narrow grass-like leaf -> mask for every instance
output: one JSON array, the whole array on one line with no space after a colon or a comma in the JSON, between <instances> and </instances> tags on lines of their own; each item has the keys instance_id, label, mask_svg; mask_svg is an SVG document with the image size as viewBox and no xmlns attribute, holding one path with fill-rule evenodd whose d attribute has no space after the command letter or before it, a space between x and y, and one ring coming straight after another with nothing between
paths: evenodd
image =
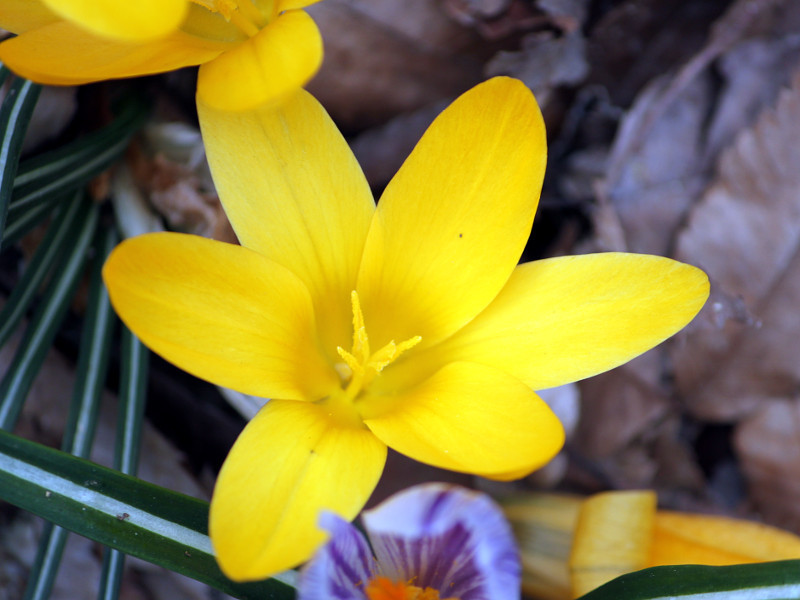
<instances>
[{"instance_id":1,"label":"narrow grass-like leaf","mask_svg":"<svg viewBox=\"0 0 800 600\"><path fill-rule=\"evenodd\" d=\"M293 600L295 573L288 572L267 581L244 584L234 583L223 576L216 564L207 532L208 503L145 482L90 462L18 437L0 430L0 498L84 536L201 581L238 598L260 600Z\"/></svg>"},{"instance_id":2,"label":"narrow grass-like leaf","mask_svg":"<svg viewBox=\"0 0 800 600\"><path fill-rule=\"evenodd\" d=\"M21 239L27 233L31 230L48 215L61 200L65 200L65 197L59 196L51 196L47 201L32 206L27 210L21 211L17 214L9 215L3 237L0 243L0 253L4 250ZM71 197L75 194L69 194Z\"/></svg>"},{"instance_id":3,"label":"narrow grass-like leaf","mask_svg":"<svg viewBox=\"0 0 800 600\"><path fill-rule=\"evenodd\" d=\"M80 228L73 237L73 244L68 254L64 256L53 278L48 285L26 331L9 368L0 382L0 429L9 430L13 428L31 385L43 362L62 320L66 313L84 267L87 250L94 234L98 219L98 207L89 201L79 197L75 200L83 203L83 216L79 221Z\"/></svg>"},{"instance_id":4,"label":"narrow grass-like leaf","mask_svg":"<svg viewBox=\"0 0 800 600\"><path fill-rule=\"evenodd\" d=\"M2 85L11 73L11 72L5 65L0 63L0 85Z\"/></svg>"},{"instance_id":5,"label":"narrow grass-like leaf","mask_svg":"<svg viewBox=\"0 0 800 600\"><path fill-rule=\"evenodd\" d=\"M583 596L579 600L797 600L800 596L800 559L776 562L717 567L690 565L654 567L619 577Z\"/></svg>"},{"instance_id":6,"label":"narrow grass-like leaf","mask_svg":"<svg viewBox=\"0 0 800 600\"><path fill-rule=\"evenodd\" d=\"M103 560L101 571L101 576L98 595L98 600L118 600L120 591L125 558L125 554L115 549L104 547Z\"/></svg>"},{"instance_id":7,"label":"narrow grass-like leaf","mask_svg":"<svg viewBox=\"0 0 800 600\"><path fill-rule=\"evenodd\" d=\"M114 468L127 475L135 475L137 470L141 435L141 428L145 404L149 357L149 351L129 329L123 325L122 330L122 348L118 422L114 463ZM118 550L106 547L104 553L102 570L98 596L99 600L114 600L118 598L125 558L124 554Z\"/></svg>"},{"instance_id":8,"label":"narrow grass-like leaf","mask_svg":"<svg viewBox=\"0 0 800 600\"><path fill-rule=\"evenodd\" d=\"M17 170L21 148L29 122L42 87L25 79L16 79L7 91L0 108L0 241L2 237L13 189L13 183Z\"/></svg>"},{"instance_id":9,"label":"narrow grass-like leaf","mask_svg":"<svg viewBox=\"0 0 800 600\"><path fill-rule=\"evenodd\" d=\"M16 218L31 207L51 199L53 195L61 195L66 191L77 189L105 170L123 154L133 134L141 127L147 115L147 107L136 98L130 98L121 106L119 116L111 123L102 129L82 137L58 149L37 156L21 163L15 180L9 214L9 220Z\"/></svg>"},{"instance_id":10,"label":"narrow grass-like leaf","mask_svg":"<svg viewBox=\"0 0 800 600\"><path fill-rule=\"evenodd\" d=\"M147 106L136 98L129 98L121 105L119 114L112 123L102 129L82 137L62 147L26 160L20 164L14 181L5 232L0 243L0 252L20 239L37 224L57 205L113 164L124 152L132 136L143 124L147 114Z\"/></svg>"},{"instance_id":11,"label":"narrow grass-like leaf","mask_svg":"<svg viewBox=\"0 0 800 600\"><path fill-rule=\"evenodd\" d=\"M50 596L66 542L68 531L49 522L43 528L37 553L25 591L23 600L47 600Z\"/></svg>"},{"instance_id":12,"label":"narrow grass-like leaf","mask_svg":"<svg viewBox=\"0 0 800 600\"><path fill-rule=\"evenodd\" d=\"M76 371L76 382L62 446L63 450L79 457L88 457L94 437L100 401L106 377L115 317L101 273L103 264L118 240L115 229L111 227L99 230L93 247L92 270L89 291L89 299L81 339L79 360Z\"/></svg>"},{"instance_id":13,"label":"narrow grass-like leaf","mask_svg":"<svg viewBox=\"0 0 800 600\"><path fill-rule=\"evenodd\" d=\"M98 231L93 249L92 270L89 289L89 299L82 333L75 385L62 446L64 450L76 456L87 458L94 439L101 397L106 377L114 322L115 318L101 274L102 265L117 241L116 229L110 228ZM38 552L25 591L24 600L47 600L50 596L58 570L66 539L67 531L59 526L46 527L40 539Z\"/></svg>"},{"instance_id":14,"label":"narrow grass-like leaf","mask_svg":"<svg viewBox=\"0 0 800 600\"><path fill-rule=\"evenodd\" d=\"M120 384L117 441L115 452L115 468L125 474L135 475L137 470L141 435L141 427L144 413L146 394L149 359L149 351L127 327L123 326L122 331L121 377Z\"/></svg>"},{"instance_id":15,"label":"narrow grass-like leaf","mask_svg":"<svg viewBox=\"0 0 800 600\"><path fill-rule=\"evenodd\" d=\"M20 279L0 311L0 348L6 343L18 325L48 274L57 260L63 256L73 244L71 233L81 213L82 203L74 202L59 208L50 227Z\"/></svg>"}]
</instances>

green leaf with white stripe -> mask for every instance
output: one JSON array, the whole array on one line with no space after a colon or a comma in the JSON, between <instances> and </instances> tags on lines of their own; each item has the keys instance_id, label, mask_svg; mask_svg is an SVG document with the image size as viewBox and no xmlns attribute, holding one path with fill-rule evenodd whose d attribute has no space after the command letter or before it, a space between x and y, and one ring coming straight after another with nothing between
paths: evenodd
<instances>
[{"instance_id":1,"label":"green leaf with white stripe","mask_svg":"<svg viewBox=\"0 0 800 600\"><path fill-rule=\"evenodd\" d=\"M118 116L106 127L81 137L59 148L21 162L11 185L2 188L11 195L8 210L8 218L0 246L0 251L17 241L43 218L57 204L76 190L80 189L92 179L107 169L122 156L132 136L142 125L148 113L148 106L140 98L130 97L120 103Z\"/></svg>"},{"instance_id":2,"label":"green leaf with white stripe","mask_svg":"<svg viewBox=\"0 0 800 600\"><path fill-rule=\"evenodd\" d=\"M719 567L688 565L654 567L619 577L583 596L579 600L800 600L800 560L783 561Z\"/></svg>"},{"instance_id":3,"label":"green leaf with white stripe","mask_svg":"<svg viewBox=\"0 0 800 600\"><path fill-rule=\"evenodd\" d=\"M287 572L262 582L241 584L230 581L220 571L215 561L207 533L208 503L148 483L113 470L18 437L0 430L0 498L38 515L69 530L127 553L196 579L237 598L267 600L292 600L295 596L295 572Z\"/></svg>"}]
</instances>

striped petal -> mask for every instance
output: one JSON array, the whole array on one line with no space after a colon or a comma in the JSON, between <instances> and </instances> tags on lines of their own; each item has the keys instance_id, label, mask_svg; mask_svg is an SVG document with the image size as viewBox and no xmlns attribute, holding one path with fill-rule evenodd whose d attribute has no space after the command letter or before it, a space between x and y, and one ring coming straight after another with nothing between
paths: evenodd
<instances>
[{"instance_id":1,"label":"striped petal","mask_svg":"<svg viewBox=\"0 0 800 600\"><path fill-rule=\"evenodd\" d=\"M298 600L368 600L364 591L365 585L377 574L377 565L367 541L355 527L334 514L325 512L320 517L320 527L327 531L331 536L328 542L320 549L303 569L298 589Z\"/></svg>"},{"instance_id":2,"label":"striped petal","mask_svg":"<svg viewBox=\"0 0 800 600\"><path fill-rule=\"evenodd\" d=\"M430 345L452 334L482 311L502 288L516 265L529 234L541 187L546 158L546 141L543 121L533 95L520 81L497 77L470 90L448 107L432 124L382 195L368 235L358 282L365 318L375 347L421 335L423 345Z\"/></svg>"},{"instance_id":3,"label":"striped petal","mask_svg":"<svg viewBox=\"0 0 800 600\"><path fill-rule=\"evenodd\" d=\"M68 22L56 22L27 32L0 44L0 60L16 73L39 83L54 85L75 85L108 79L132 77L163 72L201 63L211 60L220 54L229 45L209 40L204 40L178 31L162 39L146 43L124 43L89 34L80 28Z\"/></svg>"},{"instance_id":4,"label":"striped petal","mask_svg":"<svg viewBox=\"0 0 800 600\"><path fill-rule=\"evenodd\" d=\"M326 395L332 386L338 386L338 378L317 350L314 315L307 290L295 276L284 268L245 248L182 234L162 233L142 236L125 241L110 255L103 272L113 305L124 322L153 350L186 371L214 383L256 396L295 399L317 399Z\"/></svg>"},{"instance_id":5,"label":"striped petal","mask_svg":"<svg viewBox=\"0 0 800 600\"><path fill-rule=\"evenodd\" d=\"M201 128L216 186L227 214L241 243L289 269L303 281L311 293L325 349L337 362L336 346L350 347L352 314L350 301L374 204L368 184L348 145L322 106L308 93L301 91L279 109L264 107L252 111L236 112L216 110L198 101Z\"/></svg>"},{"instance_id":6,"label":"striped petal","mask_svg":"<svg viewBox=\"0 0 800 600\"><path fill-rule=\"evenodd\" d=\"M373 396L360 402L359 409L366 424L388 446L419 461L446 469L475 473L498 479L518 478L543 465L557 453L564 441L564 431L558 419L541 399L520 381L492 367L463 362L449 364L412 389L392 396Z\"/></svg>"},{"instance_id":7,"label":"striped petal","mask_svg":"<svg viewBox=\"0 0 800 600\"><path fill-rule=\"evenodd\" d=\"M96 35L119 41L137 42L148 41L168 35L178 28L186 15L188 6L187 0L138 0L131 2L115 0L40 0L51 10L63 18Z\"/></svg>"},{"instance_id":8,"label":"striped petal","mask_svg":"<svg viewBox=\"0 0 800 600\"><path fill-rule=\"evenodd\" d=\"M320 512L327 509L351 520L359 512L377 483L385 463L386 447L364 428L343 427L330 419L326 411L312 403L272 400L248 424L235 443L220 472L212 499L209 520L210 535L220 567L227 576L238 581L262 579L306 561L327 536L317 525Z\"/></svg>"},{"instance_id":9,"label":"striped petal","mask_svg":"<svg viewBox=\"0 0 800 600\"><path fill-rule=\"evenodd\" d=\"M373 510L365 511L362 517L383 575L394 581L409 582L420 588L430 587L438 591L441 598L455 597L461 600L512 600L520 595L520 563L510 528L499 508L485 495L461 488L439 484L426 484L409 489L394 496Z\"/></svg>"},{"instance_id":10,"label":"striped petal","mask_svg":"<svg viewBox=\"0 0 800 600\"><path fill-rule=\"evenodd\" d=\"M235 46L215 60L203 65L199 72L197 93L199 102L220 110L239 111L253 109L266 103L274 106L284 101L311 79L321 65L323 52L321 35L316 25L309 15L303 11L297 10L283 13L247 41Z\"/></svg>"}]
</instances>

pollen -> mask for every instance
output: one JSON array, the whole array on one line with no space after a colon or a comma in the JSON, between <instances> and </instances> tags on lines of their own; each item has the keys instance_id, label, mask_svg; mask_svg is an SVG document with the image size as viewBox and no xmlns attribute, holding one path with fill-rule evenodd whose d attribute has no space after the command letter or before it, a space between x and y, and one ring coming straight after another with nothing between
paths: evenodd
<instances>
[{"instance_id":1,"label":"pollen","mask_svg":"<svg viewBox=\"0 0 800 600\"><path fill-rule=\"evenodd\" d=\"M460 600L455 597L441 598L438 591L430 587L422 588L401 582L395 583L385 577L377 577L370 581L365 590L368 600Z\"/></svg>"},{"instance_id":2,"label":"pollen","mask_svg":"<svg viewBox=\"0 0 800 600\"><path fill-rule=\"evenodd\" d=\"M351 294L351 300L353 315L353 337L352 348L350 352L344 350L341 346L337 347L337 352L343 361L335 366L349 397L354 398L385 368L400 357L404 353L418 344L422 338L418 335L398 344L393 340L374 353L370 352L370 346L358 293L354 290Z\"/></svg>"}]
</instances>

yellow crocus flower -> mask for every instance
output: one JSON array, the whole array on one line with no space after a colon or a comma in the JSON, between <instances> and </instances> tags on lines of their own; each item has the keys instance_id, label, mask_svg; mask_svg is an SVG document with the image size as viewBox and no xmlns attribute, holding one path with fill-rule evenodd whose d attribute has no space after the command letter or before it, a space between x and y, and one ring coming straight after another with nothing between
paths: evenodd
<instances>
[{"instance_id":1,"label":"yellow crocus flower","mask_svg":"<svg viewBox=\"0 0 800 600\"><path fill-rule=\"evenodd\" d=\"M318 69L322 59L322 40L316 25L302 8L318 0L144 0L133 2L114 0L4 0L0 6L0 26L19 35L0 44L0 60L18 74L39 83L53 85L75 85L108 79L131 77L159 73L194 65L201 65L198 77L198 96L205 103L218 109L243 110L265 103L277 103L306 83Z\"/></svg>"},{"instance_id":2,"label":"yellow crocus flower","mask_svg":"<svg viewBox=\"0 0 800 600\"><path fill-rule=\"evenodd\" d=\"M563 445L563 427L535 392L605 371L654 346L683 327L702 306L708 295L708 278L696 268L661 257L615 253L553 258L516 266L529 235L543 179L546 157L545 126L533 95L520 81L497 77L465 93L435 120L375 205L363 173L344 139L319 103L302 89L277 110L222 111L198 102L202 132L220 198L242 245L236 246L176 233L151 234L123 242L108 259L104 273L116 311L148 346L183 369L215 383L270 400L244 429L220 472L211 504L210 533L222 571L238 581L262 578L305 561L326 536L315 524L322 508L351 520L363 507L381 475L388 446L415 459L439 467L501 479L519 478L546 463Z\"/></svg>"}]
</instances>

